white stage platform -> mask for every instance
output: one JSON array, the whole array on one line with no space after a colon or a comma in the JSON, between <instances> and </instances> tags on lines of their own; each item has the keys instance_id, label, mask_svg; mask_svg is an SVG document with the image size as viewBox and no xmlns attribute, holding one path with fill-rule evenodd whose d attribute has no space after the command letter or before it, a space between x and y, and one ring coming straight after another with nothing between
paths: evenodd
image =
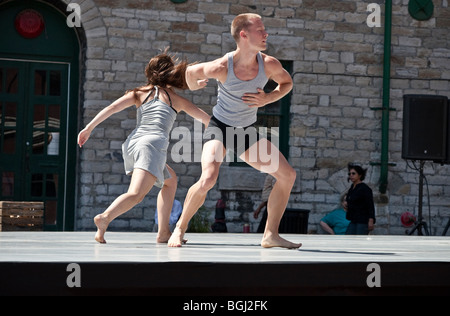
<instances>
[{"instance_id":1,"label":"white stage platform","mask_svg":"<svg viewBox=\"0 0 450 316\"><path fill-rule=\"evenodd\" d=\"M155 244L156 233L128 233L106 232L107 245L94 242L94 232L1 232L0 237L0 295L187 295L303 295L361 295L450 294L450 237L390 236L282 235L287 239L304 244L299 250L265 249L259 246L261 234L187 234L188 244L181 248L169 248L163 244ZM78 263L81 273L81 288L68 288L66 281L72 270L66 271L69 263ZM366 281L374 270L367 268L371 262L379 265L380 287L371 288Z\"/></svg>"},{"instance_id":2,"label":"white stage platform","mask_svg":"<svg viewBox=\"0 0 450 316\"><path fill-rule=\"evenodd\" d=\"M269 262L286 263L319 262L323 263L352 262L450 262L450 237L388 236L341 236L319 235L283 235L286 239L304 244L299 250L288 250L279 248L265 249L260 246L261 234L187 234L188 243L180 248L169 248L164 244L156 244L156 233L128 233L108 232L105 236L108 244L99 244L94 241L94 232L1 232L0 237L0 262L122 262L160 263L167 262L225 262L254 263Z\"/></svg>"}]
</instances>

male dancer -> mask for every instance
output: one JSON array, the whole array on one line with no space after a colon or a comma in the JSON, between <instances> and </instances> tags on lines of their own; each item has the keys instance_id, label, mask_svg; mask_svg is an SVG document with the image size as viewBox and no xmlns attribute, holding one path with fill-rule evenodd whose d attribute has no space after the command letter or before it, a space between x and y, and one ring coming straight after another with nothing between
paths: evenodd
<instances>
[{"instance_id":1,"label":"male dancer","mask_svg":"<svg viewBox=\"0 0 450 316\"><path fill-rule=\"evenodd\" d=\"M189 190L185 200L184 209L171 238L168 243L169 247L181 247L183 238L191 218L203 204L209 190L213 188L217 180L221 164L226 153L226 133L229 128L250 126L256 122L258 108L277 101L289 93L293 86L292 80L288 72L284 70L280 62L276 58L260 53L266 49L268 34L265 29L261 16L254 14L243 14L236 17L232 23L231 32L237 44L236 50L215 61L197 64L189 67L186 72L186 79L190 90L197 90L205 87L209 79L216 79L219 85L217 105L213 109L213 115L208 128L205 132L204 138L209 140L204 144L201 161L202 167L201 178ZM273 247L294 248L300 248L301 244L291 242L279 237L278 228L288 202L290 194L296 178L296 173L276 147L271 144L267 139L263 138L252 142L247 141L244 147L245 152L239 157L255 169L271 174L277 180L268 199L268 219L261 246L267 248ZM267 146L269 157L275 157L276 163L272 161L267 162L259 156L255 159L250 159L257 150L258 146ZM271 93L265 93L263 89L270 78L278 83L278 87ZM216 135L217 128L221 130L224 137L211 139L211 134Z\"/></svg>"}]
</instances>

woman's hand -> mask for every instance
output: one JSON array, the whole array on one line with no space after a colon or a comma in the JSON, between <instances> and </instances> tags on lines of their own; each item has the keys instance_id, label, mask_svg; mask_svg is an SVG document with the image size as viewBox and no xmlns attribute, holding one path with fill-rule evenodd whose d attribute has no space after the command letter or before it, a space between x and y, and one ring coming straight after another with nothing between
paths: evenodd
<instances>
[{"instance_id":1,"label":"woman's hand","mask_svg":"<svg viewBox=\"0 0 450 316\"><path fill-rule=\"evenodd\" d=\"M79 133L78 138L78 144L80 148L86 143L90 136L91 132L89 129L85 128Z\"/></svg>"}]
</instances>

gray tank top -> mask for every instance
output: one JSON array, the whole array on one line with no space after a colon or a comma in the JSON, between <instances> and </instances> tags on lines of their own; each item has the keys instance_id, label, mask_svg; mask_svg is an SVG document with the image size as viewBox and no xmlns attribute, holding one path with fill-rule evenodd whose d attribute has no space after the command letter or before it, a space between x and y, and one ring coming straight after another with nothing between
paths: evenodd
<instances>
[{"instance_id":1,"label":"gray tank top","mask_svg":"<svg viewBox=\"0 0 450 316\"><path fill-rule=\"evenodd\" d=\"M251 125L256 122L258 108L252 108L250 107L242 101L242 96L246 93L257 93L258 88L263 89L267 83L268 79L265 72L263 59L261 53L256 54L259 66L259 70L258 74L253 80L247 81L243 81L237 78L234 72L233 59L234 53L230 52L228 55L228 73L226 81L223 85L219 80L218 83L218 97L216 106L213 109L213 115L221 122L234 127L246 127Z\"/></svg>"}]
</instances>

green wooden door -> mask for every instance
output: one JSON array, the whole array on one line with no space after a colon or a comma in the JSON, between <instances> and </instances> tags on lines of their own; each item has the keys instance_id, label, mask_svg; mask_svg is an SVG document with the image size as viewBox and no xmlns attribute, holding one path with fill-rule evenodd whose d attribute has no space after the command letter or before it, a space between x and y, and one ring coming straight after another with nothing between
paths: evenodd
<instances>
[{"instance_id":1,"label":"green wooden door","mask_svg":"<svg viewBox=\"0 0 450 316\"><path fill-rule=\"evenodd\" d=\"M69 64L31 61L5 60L0 59L0 127L1 131L0 144L0 174L2 181L0 193L0 200L31 201L43 201L45 206L45 215L44 226L46 230L55 230L63 224L66 182L66 144L68 120L68 96Z\"/></svg>"},{"instance_id":2,"label":"green wooden door","mask_svg":"<svg viewBox=\"0 0 450 316\"><path fill-rule=\"evenodd\" d=\"M80 81L79 77L81 30L66 26L66 5L61 1L14 0L8 1L0 1L0 83L0 200L21 201L43 201L45 205L45 230L74 230L74 224L76 185L76 140L78 128ZM41 34L31 37L24 36L17 28L17 19L30 10L40 17L45 26Z\"/></svg>"}]
</instances>

